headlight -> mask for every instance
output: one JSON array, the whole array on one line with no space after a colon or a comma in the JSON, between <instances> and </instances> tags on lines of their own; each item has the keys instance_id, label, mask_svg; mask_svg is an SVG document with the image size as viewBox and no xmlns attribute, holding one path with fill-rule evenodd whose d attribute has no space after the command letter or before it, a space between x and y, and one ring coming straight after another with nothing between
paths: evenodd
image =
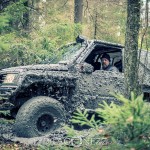
<instances>
[{"instance_id":1,"label":"headlight","mask_svg":"<svg viewBox=\"0 0 150 150\"><path fill-rule=\"evenodd\" d=\"M6 74L6 75L3 80L3 84L5 84L14 83L16 79L17 75L18 74Z\"/></svg>"}]
</instances>

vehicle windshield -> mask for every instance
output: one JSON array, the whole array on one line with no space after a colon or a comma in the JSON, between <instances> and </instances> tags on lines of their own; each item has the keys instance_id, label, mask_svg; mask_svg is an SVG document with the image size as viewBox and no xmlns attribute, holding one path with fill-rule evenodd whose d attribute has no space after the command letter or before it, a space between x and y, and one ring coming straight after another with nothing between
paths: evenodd
<instances>
[{"instance_id":1,"label":"vehicle windshield","mask_svg":"<svg viewBox=\"0 0 150 150\"><path fill-rule=\"evenodd\" d=\"M53 57L53 59L49 62L52 63L67 63L71 62L76 59L78 55L82 52L84 46L82 45L80 44L82 43L71 43L73 44L69 44L62 47L58 49L58 55L57 53L55 57Z\"/></svg>"}]
</instances>

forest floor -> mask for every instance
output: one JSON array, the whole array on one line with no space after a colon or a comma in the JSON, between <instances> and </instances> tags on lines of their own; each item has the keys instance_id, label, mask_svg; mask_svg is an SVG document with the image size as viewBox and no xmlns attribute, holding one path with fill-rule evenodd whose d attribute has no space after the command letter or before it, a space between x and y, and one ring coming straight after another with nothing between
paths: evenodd
<instances>
[{"instance_id":1,"label":"forest floor","mask_svg":"<svg viewBox=\"0 0 150 150\"><path fill-rule=\"evenodd\" d=\"M59 149L58 147L61 147L61 145L65 144L66 147L69 147L69 150L72 149L73 149L74 146L77 147L79 146L74 142L76 142L75 140L79 141L80 143L80 137L78 140L77 138L73 140L68 138L67 137L66 130L63 129L65 128L60 128L57 130L51 133L50 135L41 137L27 138L17 137L13 131L13 128L14 120L8 120L1 118L0 119L0 150L42 150L49 149L47 146L51 145L55 148L51 148L51 150L55 149L56 147ZM85 131L79 131L88 134L86 133L90 131L87 129L83 130Z\"/></svg>"},{"instance_id":2,"label":"forest floor","mask_svg":"<svg viewBox=\"0 0 150 150\"><path fill-rule=\"evenodd\" d=\"M77 150L78 149L80 149L83 145L83 141L88 148L92 143L91 143L87 143L89 142L84 139L86 138L93 133L93 130L89 128L83 128L76 126L74 126L76 130L71 131L72 133L71 132L72 136L76 131L76 138L68 138L67 129L66 129L63 127L51 133L50 135L41 137L27 138L17 137L14 132L13 130L14 120L9 118L5 118L5 117L0 115L0 150L43 150L47 149L50 150L60 149L64 150L60 147L63 145L65 145L65 150L73 150L75 146ZM96 139L96 140L99 140L97 143L100 145L101 145L102 147L104 142L106 147L107 143L107 139L103 141L103 139ZM92 142L91 140L95 140L94 138L89 140ZM52 147L49 149L48 145L49 146Z\"/></svg>"},{"instance_id":3,"label":"forest floor","mask_svg":"<svg viewBox=\"0 0 150 150\"><path fill-rule=\"evenodd\" d=\"M38 149L38 146L33 145L25 144L25 142L21 142L18 137L18 140L17 138L13 132L13 126L14 120L6 120L2 118L0 118L0 150L21 150L19 149L28 150L34 150Z\"/></svg>"}]
</instances>

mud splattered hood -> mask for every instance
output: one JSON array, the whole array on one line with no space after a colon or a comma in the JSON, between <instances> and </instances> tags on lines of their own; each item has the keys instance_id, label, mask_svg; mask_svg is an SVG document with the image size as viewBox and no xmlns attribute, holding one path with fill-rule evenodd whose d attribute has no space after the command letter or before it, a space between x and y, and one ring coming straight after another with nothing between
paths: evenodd
<instances>
[{"instance_id":1,"label":"mud splattered hood","mask_svg":"<svg viewBox=\"0 0 150 150\"><path fill-rule=\"evenodd\" d=\"M52 71L68 71L68 65L62 64L42 64L38 65L34 65L22 66L14 67L3 69L1 70L3 71L10 72L14 72L12 71L16 72L20 72L33 70L37 70Z\"/></svg>"}]
</instances>

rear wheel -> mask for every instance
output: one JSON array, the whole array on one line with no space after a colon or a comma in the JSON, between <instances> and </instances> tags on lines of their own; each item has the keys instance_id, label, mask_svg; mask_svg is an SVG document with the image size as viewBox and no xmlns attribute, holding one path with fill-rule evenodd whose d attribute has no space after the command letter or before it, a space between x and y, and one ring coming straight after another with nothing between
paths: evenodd
<instances>
[{"instance_id":1,"label":"rear wheel","mask_svg":"<svg viewBox=\"0 0 150 150\"><path fill-rule=\"evenodd\" d=\"M17 136L26 137L33 137L46 135L48 134L52 131L56 129L61 126L61 125L65 120L65 116L63 107L59 102L52 98L44 96L38 96L40 97L36 97L29 100L21 106L17 114L15 123L14 127L15 133L16 131Z\"/></svg>"}]
</instances>

